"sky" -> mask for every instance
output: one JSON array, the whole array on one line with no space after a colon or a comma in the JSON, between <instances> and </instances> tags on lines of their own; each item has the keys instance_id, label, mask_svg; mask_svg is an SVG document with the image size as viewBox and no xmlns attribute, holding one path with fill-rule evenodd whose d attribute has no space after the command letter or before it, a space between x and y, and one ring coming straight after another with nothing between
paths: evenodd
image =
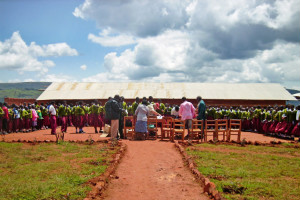
<instances>
[{"instance_id":1,"label":"sky","mask_svg":"<svg viewBox=\"0 0 300 200\"><path fill-rule=\"evenodd\" d=\"M279 83L285 87L292 89L300 89L300 0L161 0L157 1L149 0L50 0L0 0L0 82L46 81L51 82L175 82L262 83Z\"/></svg>"}]
</instances>

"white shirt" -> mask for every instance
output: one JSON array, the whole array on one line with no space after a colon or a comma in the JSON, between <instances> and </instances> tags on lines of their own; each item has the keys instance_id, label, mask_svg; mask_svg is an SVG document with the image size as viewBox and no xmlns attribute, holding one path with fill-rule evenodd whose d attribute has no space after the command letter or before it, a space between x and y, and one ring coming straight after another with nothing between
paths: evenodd
<instances>
[{"instance_id":1,"label":"white shirt","mask_svg":"<svg viewBox=\"0 0 300 200\"><path fill-rule=\"evenodd\" d=\"M171 115L175 116L179 116L179 111L176 111L174 106L171 111Z\"/></svg>"},{"instance_id":2,"label":"white shirt","mask_svg":"<svg viewBox=\"0 0 300 200\"><path fill-rule=\"evenodd\" d=\"M298 110L296 114L296 120L299 121L300 115L300 110Z\"/></svg>"},{"instance_id":3,"label":"white shirt","mask_svg":"<svg viewBox=\"0 0 300 200\"><path fill-rule=\"evenodd\" d=\"M152 117L157 115L155 114L156 112L152 103L151 103L147 106L149 110L149 116Z\"/></svg>"},{"instance_id":4,"label":"white shirt","mask_svg":"<svg viewBox=\"0 0 300 200\"><path fill-rule=\"evenodd\" d=\"M139 104L139 105L136 110L135 113L136 116L137 114L137 121L147 121L147 117L149 114L149 108L147 106L143 104Z\"/></svg>"},{"instance_id":5,"label":"white shirt","mask_svg":"<svg viewBox=\"0 0 300 200\"><path fill-rule=\"evenodd\" d=\"M50 105L49 108L49 112L51 115L55 115L56 117L56 111L53 105Z\"/></svg>"}]
</instances>

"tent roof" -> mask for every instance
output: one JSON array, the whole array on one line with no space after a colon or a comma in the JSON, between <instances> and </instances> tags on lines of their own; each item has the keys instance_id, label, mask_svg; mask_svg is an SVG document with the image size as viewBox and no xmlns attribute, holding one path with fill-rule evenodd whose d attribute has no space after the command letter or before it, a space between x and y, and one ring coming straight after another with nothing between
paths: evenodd
<instances>
[{"instance_id":1,"label":"tent roof","mask_svg":"<svg viewBox=\"0 0 300 200\"><path fill-rule=\"evenodd\" d=\"M284 87L279 84L261 83L188 83L184 82L168 83L110 83L69 82L59 83L53 82L38 98L37 100L77 100L100 99L106 99L111 96L112 97L116 94L118 94L126 99L135 99L135 97L153 96L154 98L169 99L180 99L184 96L189 99L193 99L200 95L204 99L215 99L248 100L296 100Z\"/></svg>"}]
</instances>

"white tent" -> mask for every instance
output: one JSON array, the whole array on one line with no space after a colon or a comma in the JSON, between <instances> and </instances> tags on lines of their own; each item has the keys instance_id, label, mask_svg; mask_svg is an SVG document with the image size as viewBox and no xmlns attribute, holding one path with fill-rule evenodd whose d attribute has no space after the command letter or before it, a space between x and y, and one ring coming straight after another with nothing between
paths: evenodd
<instances>
[{"instance_id":1,"label":"white tent","mask_svg":"<svg viewBox=\"0 0 300 200\"><path fill-rule=\"evenodd\" d=\"M238 100L296 100L284 87L279 84L261 83L184 83L178 83L180 82L172 83L99 83L77 82L73 83L69 82L59 83L54 82L38 97L37 101L48 100L83 100L102 99L106 99L111 96L112 97L116 94L118 94L126 99L135 99L135 97L144 97L153 96L154 98L167 99L180 99L184 96L189 99L194 99L198 96L202 96L203 99L212 99L221 100L223 99Z\"/></svg>"}]
</instances>

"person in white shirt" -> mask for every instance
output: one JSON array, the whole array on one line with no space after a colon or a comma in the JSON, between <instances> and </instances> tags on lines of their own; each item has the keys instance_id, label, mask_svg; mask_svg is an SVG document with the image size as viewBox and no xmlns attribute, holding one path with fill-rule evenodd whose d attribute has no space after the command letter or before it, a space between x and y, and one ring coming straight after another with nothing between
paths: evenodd
<instances>
[{"instance_id":1,"label":"person in white shirt","mask_svg":"<svg viewBox=\"0 0 300 200\"><path fill-rule=\"evenodd\" d=\"M179 119L179 106L176 105L176 106L172 108L171 112L171 116L172 116L177 119L178 117Z\"/></svg>"},{"instance_id":2,"label":"person in white shirt","mask_svg":"<svg viewBox=\"0 0 300 200\"><path fill-rule=\"evenodd\" d=\"M57 120L56 115L55 102L51 102L49 107L48 110L50 114L50 119L51 133L52 135L56 135Z\"/></svg>"}]
</instances>

